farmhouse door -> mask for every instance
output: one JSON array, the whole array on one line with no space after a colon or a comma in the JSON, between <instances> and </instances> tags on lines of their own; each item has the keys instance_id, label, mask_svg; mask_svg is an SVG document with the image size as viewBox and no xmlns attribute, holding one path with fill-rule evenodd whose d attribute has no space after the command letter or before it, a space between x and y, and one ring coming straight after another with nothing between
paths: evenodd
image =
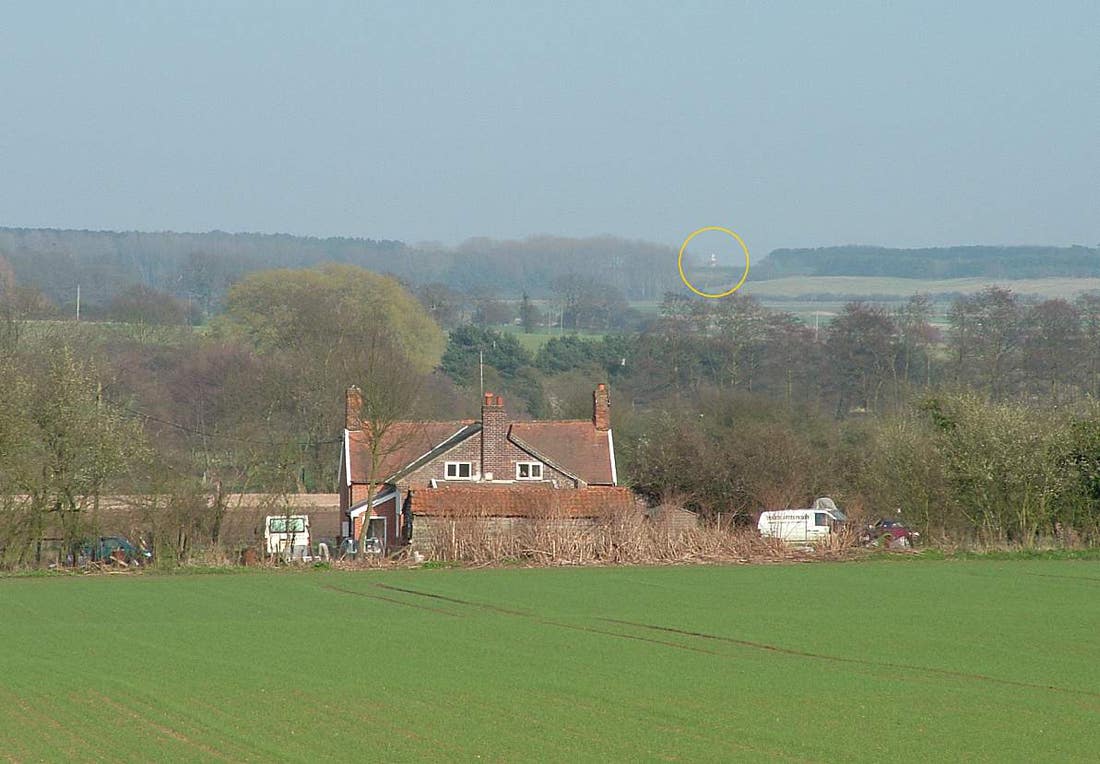
<instances>
[{"instance_id":1,"label":"farmhouse door","mask_svg":"<svg viewBox=\"0 0 1100 764\"><path fill-rule=\"evenodd\" d=\"M387 528L386 518L373 516L368 518L367 526L363 535L365 540L375 539L384 552L387 542L386 532Z\"/></svg>"}]
</instances>

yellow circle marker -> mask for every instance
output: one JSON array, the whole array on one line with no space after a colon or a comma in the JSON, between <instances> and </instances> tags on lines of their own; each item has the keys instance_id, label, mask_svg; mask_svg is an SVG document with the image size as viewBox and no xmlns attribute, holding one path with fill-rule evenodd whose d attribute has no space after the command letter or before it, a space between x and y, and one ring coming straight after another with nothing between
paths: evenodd
<instances>
[{"instance_id":1,"label":"yellow circle marker","mask_svg":"<svg viewBox=\"0 0 1100 764\"><path fill-rule=\"evenodd\" d=\"M694 293L705 298L717 299L731 295L744 285L750 270L750 258L749 251L745 243L738 234L727 228L715 226L710 226L698 229L690 234L684 241L679 251L678 258L678 270L683 283ZM723 233L731 237L737 241L745 255L745 268L740 280L729 290L719 293L706 293L696 288L688 279L683 269L683 259L687 245L698 235L710 231L715 231Z\"/></svg>"}]
</instances>

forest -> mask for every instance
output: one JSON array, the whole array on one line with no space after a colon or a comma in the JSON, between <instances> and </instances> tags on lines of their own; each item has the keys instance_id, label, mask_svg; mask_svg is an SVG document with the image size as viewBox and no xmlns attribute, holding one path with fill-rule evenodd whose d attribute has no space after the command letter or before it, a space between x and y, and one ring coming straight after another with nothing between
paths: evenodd
<instances>
[{"instance_id":1,"label":"forest","mask_svg":"<svg viewBox=\"0 0 1100 764\"><path fill-rule=\"evenodd\" d=\"M954 301L946 325L933 325L930 299L917 294L898 309L854 301L819 329L742 296L709 301L666 292L656 313L617 322L626 304L604 304L576 277L557 287L572 302L482 300L469 312L448 303L448 287L412 289L395 279L351 264L253 271L231 285L217 314L192 327L185 302L149 287L133 287L111 300L114 321L40 319L42 293L23 287L9 271L1 281L0 380L6 395L0 418L0 547L6 560L26 563L46 529L76 540L91 509L106 495L153 496L163 544L183 557L196 545L216 543L227 492L331 492L335 486L344 387L360 385L368 415L381 420L476 417L482 376L486 388L503 394L513 418L587 418L595 381L609 382L621 478L653 502L685 506L704 517L746 522L760 509L802 505L829 494L857 517L901 516L932 539L1030 544L1052 539L1073 543L1097 539L1100 512L1100 296L1038 302L995 287ZM571 329L592 320L603 330L581 334Z\"/></svg>"},{"instance_id":2,"label":"forest","mask_svg":"<svg viewBox=\"0 0 1100 764\"><path fill-rule=\"evenodd\" d=\"M0 274L7 272L22 285L42 292L41 311L75 315L78 286L85 317L111 317L111 304L120 294L142 288L160 291L185 304L194 322L218 314L231 285L255 270L311 267L328 262L354 265L395 277L413 289L439 284L469 300L520 297L547 298L561 293L561 284L571 280L598 286L615 298L632 302L656 302L666 291L681 289L674 247L607 236L583 238L540 236L514 241L474 238L453 247L436 244L349 238L320 238L248 233L157 233L0 228ZM759 280L797 276L883 276L930 279L977 277L1000 279L1100 276L1100 250L1083 247L1003 247L983 246L918 249L848 246L811 249L779 249L767 256L755 252L752 279Z\"/></svg>"},{"instance_id":3,"label":"forest","mask_svg":"<svg viewBox=\"0 0 1100 764\"><path fill-rule=\"evenodd\" d=\"M343 238L316 238L266 234L102 232L42 229L0 228L0 271L9 271L20 284L38 289L55 310L73 315L79 285L85 312L101 313L120 292L140 286L169 294L207 317L219 311L231 285L253 271L277 268L303 268L329 262L354 265L392 276L409 285L445 284L455 291L474 296L518 296L523 291L539 297L549 295L552 282L575 273L614 287L630 300L655 300L679 282L674 251L664 246L606 236L582 239L542 236L513 242L474 238L454 247L428 243L412 246L396 241Z\"/></svg>"}]
</instances>

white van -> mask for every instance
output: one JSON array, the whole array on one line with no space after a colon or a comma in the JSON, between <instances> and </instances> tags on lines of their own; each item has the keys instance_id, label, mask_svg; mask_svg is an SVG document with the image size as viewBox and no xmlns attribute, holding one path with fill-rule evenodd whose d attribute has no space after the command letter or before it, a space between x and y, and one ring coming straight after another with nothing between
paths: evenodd
<instances>
[{"instance_id":1,"label":"white van","mask_svg":"<svg viewBox=\"0 0 1100 764\"><path fill-rule=\"evenodd\" d=\"M309 517L305 515L276 515L265 517L265 548L268 555L273 557L278 556L285 560L297 560L308 561L312 559L310 552L311 546Z\"/></svg>"},{"instance_id":2,"label":"white van","mask_svg":"<svg viewBox=\"0 0 1100 764\"><path fill-rule=\"evenodd\" d=\"M847 517L830 498L823 497L815 500L813 508L801 509L773 510L762 512L758 522L758 529L762 537L780 539L787 542L810 542L823 539L847 521Z\"/></svg>"}]
</instances>

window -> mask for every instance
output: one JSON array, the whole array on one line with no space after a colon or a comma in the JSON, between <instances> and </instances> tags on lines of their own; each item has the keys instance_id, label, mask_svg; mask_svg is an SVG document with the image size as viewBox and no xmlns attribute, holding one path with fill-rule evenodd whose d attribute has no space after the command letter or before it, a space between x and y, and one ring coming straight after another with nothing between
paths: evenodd
<instances>
[{"instance_id":1,"label":"window","mask_svg":"<svg viewBox=\"0 0 1100 764\"><path fill-rule=\"evenodd\" d=\"M822 527L828 525L827 517L826 513L818 512L814 514L815 520L815 526Z\"/></svg>"},{"instance_id":2,"label":"window","mask_svg":"<svg viewBox=\"0 0 1100 764\"><path fill-rule=\"evenodd\" d=\"M473 477L472 462L445 462L445 473L446 479L453 480L471 480Z\"/></svg>"},{"instance_id":3,"label":"window","mask_svg":"<svg viewBox=\"0 0 1100 764\"><path fill-rule=\"evenodd\" d=\"M516 465L516 478L519 480L542 480L542 469L543 465L539 462L518 462Z\"/></svg>"},{"instance_id":4,"label":"window","mask_svg":"<svg viewBox=\"0 0 1100 764\"><path fill-rule=\"evenodd\" d=\"M273 533L301 533L305 531L305 523L303 518L297 517L272 517L269 521L269 530Z\"/></svg>"}]
</instances>

